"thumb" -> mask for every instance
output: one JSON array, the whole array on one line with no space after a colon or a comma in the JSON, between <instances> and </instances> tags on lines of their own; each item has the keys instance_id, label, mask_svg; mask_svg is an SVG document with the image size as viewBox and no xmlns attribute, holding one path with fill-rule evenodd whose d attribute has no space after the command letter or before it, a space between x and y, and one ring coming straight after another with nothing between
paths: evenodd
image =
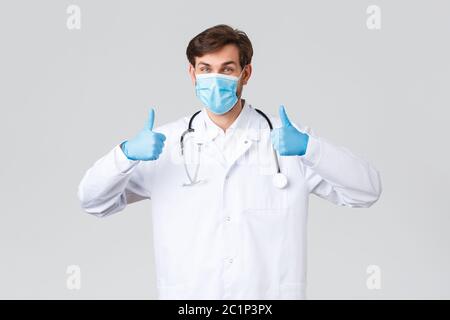
<instances>
[{"instance_id":1,"label":"thumb","mask_svg":"<svg viewBox=\"0 0 450 320\"><path fill-rule=\"evenodd\" d=\"M153 108L151 108L150 110L149 108L148 121L146 126L150 131L152 130L154 125L154 121L155 113Z\"/></svg>"},{"instance_id":2,"label":"thumb","mask_svg":"<svg viewBox=\"0 0 450 320\"><path fill-rule=\"evenodd\" d=\"M286 113L285 109L283 105L280 105L279 110L279 116L281 120L282 124L283 127L287 127L292 126L292 125Z\"/></svg>"}]
</instances>

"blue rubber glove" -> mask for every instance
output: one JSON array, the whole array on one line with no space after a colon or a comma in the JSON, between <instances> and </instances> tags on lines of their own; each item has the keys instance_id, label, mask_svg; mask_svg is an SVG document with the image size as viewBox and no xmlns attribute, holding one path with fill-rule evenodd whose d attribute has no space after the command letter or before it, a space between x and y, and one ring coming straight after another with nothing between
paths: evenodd
<instances>
[{"instance_id":1,"label":"blue rubber glove","mask_svg":"<svg viewBox=\"0 0 450 320\"><path fill-rule=\"evenodd\" d=\"M282 126L281 128L274 128L271 133L271 140L275 150L277 150L280 155L285 156L291 156L295 155L300 156L305 155L307 147L309 138L308 134L301 132L294 127L291 123L287 115L283 105L279 106L279 115L281 120Z\"/></svg>"},{"instance_id":2,"label":"blue rubber glove","mask_svg":"<svg viewBox=\"0 0 450 320\"><path fill-rule=\"evenodd\" d=\"M164 134L155 132L152 131L154 123L154 109L152 108L149 112L148 121L144 128L132 139L128 140L121 144L121 148L128 159L133 160L142 160L146 161L159 159L158 158L161 153L164 146L164 142L166 138Z\"/></svg>"}]
</instances>

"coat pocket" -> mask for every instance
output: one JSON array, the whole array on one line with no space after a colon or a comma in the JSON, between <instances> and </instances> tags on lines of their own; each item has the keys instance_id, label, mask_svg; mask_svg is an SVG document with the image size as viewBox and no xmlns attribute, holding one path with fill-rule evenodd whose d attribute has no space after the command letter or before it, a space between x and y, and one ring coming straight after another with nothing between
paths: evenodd
<instances>
[{"instance_id":1,"label":"coat pocket","mask_svg":"<svg viewBox=\"0 0 450 320\"><path fill-rule=\"evenodd\" d=\"M289 187L283 188L281 189L276 187L273 182L274 174L260 174L257 169L246 167L247 171L242 173L242 179L240 179L239 184L235 186L237 191L243 202L243 208L255 212L261 211L262 212L272 212L276 213L278 210L289 209L289 199L288 197Z\"/></svg>"}]
</instances>

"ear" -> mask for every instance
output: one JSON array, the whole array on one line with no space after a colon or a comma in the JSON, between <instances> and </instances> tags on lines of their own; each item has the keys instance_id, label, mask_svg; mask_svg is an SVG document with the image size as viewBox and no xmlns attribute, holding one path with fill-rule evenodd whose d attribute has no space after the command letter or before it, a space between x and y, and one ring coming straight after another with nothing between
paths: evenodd
<instances>
[{"instance_id":1,"label":"ear","mask_svg":"<svg viewBox=\"0 0 450 320\"><path fill-rule=\"evenodd\" d=\"M191 64L189 64L188 72L192 81L192 82L194 86L196 81L195 72L195 67Z\"/></svg>"},{"instance_id":2,"label":"ear","mask_svg":"<svg viewBox=\"0 0 450 320\"><path fill-rule=\"evenodd\" d=\"M252 72L252 65L250 64L249 63L246 67L246 68L243 75L243 85L246 85L251 76Z\"/></svg>"}]
</instances>

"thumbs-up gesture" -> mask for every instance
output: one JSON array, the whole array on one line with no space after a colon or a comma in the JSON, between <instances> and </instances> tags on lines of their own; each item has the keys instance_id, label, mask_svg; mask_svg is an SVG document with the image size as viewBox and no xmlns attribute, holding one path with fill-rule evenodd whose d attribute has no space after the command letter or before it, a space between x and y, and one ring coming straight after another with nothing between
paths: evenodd
<instances>
[{"instance_id":1,"label":"thumbs-up gesture","mask_svg":"<svg viewBox=\"0 0 450 320\"><path fill-rule=\"evenodd\" d=\"M281 128L274 128L271 133L271 140L274 147L280 155L285 156L291 156L295 155L300 156L305 155L309 138L308 134L301 132L294 127L291 123L286 113L285 109L282 104L279 108L279 115L281 120L282 126Z\"/></svg>"},{"instance_id":2,"label":"thumbs-up gesture","mask_svg":"<svg viewBox=\"0 0 450 320\"><path fill-rule=\"evenodd\" d=\"M161 153L164 146L164 142L166 139L165 135L161 133L153 132L154 118L155 113L153 108L149 110L148 120L145 126L133 139L125 141L121 146L122 149L127 158L131 160L142 160L146 161L159 159L158 158Z\"/></svg>"}]
</instances>

